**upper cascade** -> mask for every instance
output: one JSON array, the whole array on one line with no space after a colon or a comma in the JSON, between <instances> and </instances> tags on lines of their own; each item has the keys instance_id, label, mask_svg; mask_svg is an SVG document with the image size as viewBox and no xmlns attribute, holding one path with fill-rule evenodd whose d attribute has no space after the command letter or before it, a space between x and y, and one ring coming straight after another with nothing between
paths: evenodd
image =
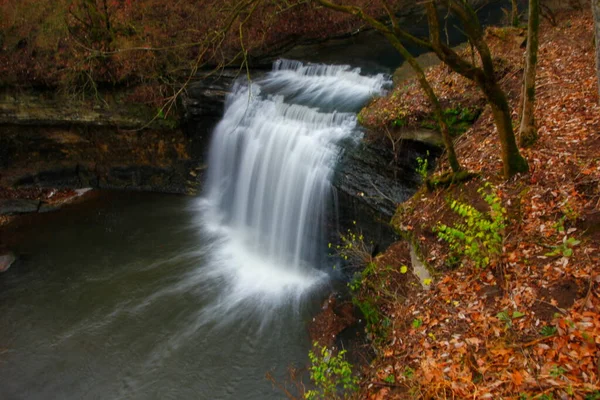
<instances>
[{"instance_id":1,"label":"upper cascade","mask_svg":"<svg viewBox=\"0 0 600 400\"><path fill-rule=\"evenodd\" d=\"M264 79L260 83L261 88L268 93L282 95L286 102L318 107L326 111L335 111L356 112L372 97L380 94L386 89L391 87L391 76L384 74L378 74L374 76L361 75L361 68L353 68L347 65L306 64L291 60L279 60L274 63L272 72Z\"/></svg>"},{"instance_id":2,"label":"upper cascade","mask_svg":"<svg viewBox=\"0 0 600 400\"><path fill-rule=\"evenodd\" d=\"M265 77L250 83L237 81L228 97L224 116L214 131L209 157L209 166L206 199L209 205L210 226L222 236L220 251L215 252L221 267L236 276L238 281L250 278L264 282L277 279L262 290L281 289L285 286L308 286L322 275L318 270L321 258L326 253L325 240L326 213L332 197L331 176L340 154L339 143L344 140L361 138L361 131L357 128L356 111L373 96L382 93L389 84L389 78L383 75L369 76L361 75L360 70L344 66L305 64L296 61L279 60ZM261 289L254 285L243 285L235 290L254 292Z\"/></svg>"}]
</instances>

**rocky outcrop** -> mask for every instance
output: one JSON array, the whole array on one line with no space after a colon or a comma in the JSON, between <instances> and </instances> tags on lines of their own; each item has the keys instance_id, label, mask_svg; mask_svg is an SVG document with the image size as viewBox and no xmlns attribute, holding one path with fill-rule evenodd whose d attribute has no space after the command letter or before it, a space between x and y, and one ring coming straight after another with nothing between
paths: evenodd
<instances>
[{"instance_id":1,"label":"rocky outcrop","mask_svg":"<svg viewBox=\"0 0 600 400\"><path fill-rule=\"evenodd\" d=\"M212 130L221 118L223 114L225 100L231 86L239 74L239 69L224 69L218 74L201 77L190 84L182 97L182 113L181 126L185 135L190 141L190 152L194 159L200 160L200 164L204 164L203 160L206 158Z\"/></svg>"},{"instance_id":2,"label":"rocky outcrop","mask_svg":"<svg viewBox=\"0 0 600 400\"><path fill-rule=\"evenodd\" d=\"M127 100L127 91L119 90L98 94L98 98L78 99L52 91L24 90L2 88L0 92L0 125L57 126L73 126L77 125L91 127L117 127L121 129L137 129L141 127L150 126L154 128L168 128L174 126L174 122L160 118L154 119L155 110L139 105L130 104Z\"/></svg>"},{"instance_id":3,"label":"rocky outcrop","mask_svg":"<svg viewBox=\"0 0 600 400\"><path fill-rule=\"evenodd\" d=\"M415 171L417 164L416 157L426 157L427 151L432 160L439 154L440 149L427 143L407 140L400 143L401 148L395 156L390 146L383 142L364 142L357 146L347 148L342 158L334 180L334 185L337 189L340 197L354 202L359 201L374 211L390 218L395 212L397 205L412 195L420 182L420 178Z\"/></svg>"},{"instance_id":4,"label":"rocky outcrop","mask_svg":"<svg viewBox=\"0 0 600 400\"><path fill-rule=\"evenodd\" d=\"M22 125L4 125L0 131L0 169L0 187L25 188L30 187L63 188L103 188L157 191L175 193L194 193L197 188L197 178L203 169L191 155L191 141L178 129L157 129L125 130L115 127Z\"/></svg>"},{"instance_id":5,"label":"rocky outcrop","mask_svg":"<svg viewBox=\"0 0 600 400\"><path fill-rule=\"evenodd\" d=\"M383 249L393 242L396 236L389 223L398 205L413 195L420 183L420 178L415 171L417 164L417 157L429 158L429 165L433 165L440 152L440 148L425 142L406 140L399 143L401 148L396 157L390 146L384 142L372 141L364 141L359 145L346 147L337 168L333 183L336 192L337 212L337 223L342 232L360 225L361 233L378 248ZM338 241L337 236L330 239Z\"/></svg>"},{"instance_id":6,"label":"rocky outcrop","mask_svg":"<svg viewBox=\"0 0 600 400\"><path fill-rule=\"evenodd\" d=\"M100 188L155 191L174 193L196 193L202 169L202 161L198 154L194 154L194 138L186 135L178 126L178 121L173 118L156 118L156 110L128 101L129 92L122 90L113 90L97 94L99 98L83 100L52 92L39 90L13 90L3 89L0 95L0 188ZM41 206L30 199L3 198L0 202L0 214L36 211ZM4 192L0 190L0 200Z\"/></svg>"}]
</instances>

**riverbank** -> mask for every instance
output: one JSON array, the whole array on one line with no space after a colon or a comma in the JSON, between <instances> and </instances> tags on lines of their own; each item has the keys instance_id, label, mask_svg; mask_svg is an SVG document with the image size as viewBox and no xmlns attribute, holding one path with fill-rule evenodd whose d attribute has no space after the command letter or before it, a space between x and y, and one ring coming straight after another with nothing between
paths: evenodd
<instances>
[{"instance_id":1,"label":"riverbank","mask_svg":"<svg viewBox=\"0 0 600 400\"><path fill-rule=\"evenodd\" d=\"M376 358L365 369L358 398L380 399L433 398L494 398L546 399L559 398L594 399L600 396L600 206L600 121L593 54L593 24L589 10L558 13L555 27L544 20L540 38L536 114L540 137L533 147L522 150L530 165L530 172L504 182L500 174L499 146L489 107L483 107L480 118L456 142L458 156L466 169L479 173L478 179L430 193L424 189L398 208L392 224L405 239L372 260L355 295L375 310L368 328ZM459 257L439 236L439 224L456 225L462 219L450 209L451 201L470 205L480 218L499 218L489 205L499 201L504 210L505 228L498 230L500 255L491 255L488 267L476 267L477 260ZM518 111L523 50L509 29L491 30L492 40L503 45L494 47L505 72L502 82L514 111ZM468 95L470 88L440 65L427 73L443 100L453 104L452 96L474 99ZM365 117L382 110L381 105L402 107L409 103L414 108L428 108L412 81L362 112ZM432 275L431 279L422 280L411 273L414 258L409 243ZM398 119L398 114L387 113L378 120L383 125ZM445 159L441 159L433 177L445 172ZM487 203L480 193L481 187L488 196Z\"/></svg>"},{"instance_id":2,"label":"riverbank","mask_svg":"<svg viewBox=\"0 0 600 400\"><path fill-rule=\"evenodd\" d=\"M16 189L0 187L0 227L9 223L16 215L23 214L52 211L72 202L86 194L91 189L44 189L40 188Z\"/></svg>"}]
</instances>

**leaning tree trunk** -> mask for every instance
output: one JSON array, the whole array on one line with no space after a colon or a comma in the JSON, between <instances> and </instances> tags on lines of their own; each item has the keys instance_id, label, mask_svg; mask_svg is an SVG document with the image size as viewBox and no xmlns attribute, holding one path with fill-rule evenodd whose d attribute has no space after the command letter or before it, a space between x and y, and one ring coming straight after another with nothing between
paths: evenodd
<instances>
[{"instance_id":1,"label":"leaning tree trunk","mask_svg":"<svg viewBox=\"0 0 600 400\"><path fill-rule=\"evenodd\" d=\"M592 0L592 8L594 20L595 30L595 36L596 58L596 62L597 74L599 97L600 101L600 0Z\"/></svg>"},{"instance_id":2,"label":"leaning tree trunk","mask_svg":"<svg viewBox=\"0 0 600 400\"><path fill-rule=\"evenodd\" d=\"M425 5L428 19L432 50L437 54L439 58L456 72L475 82L485 95L492 108L495 123L501 144L504 177L508 179L518 173L529 171L527 161L521 156L516 141L512 124L511 114L506 95L498 83L490 50L485 41L484 31L476 16L475 10L466 3L464 7L459 2L448 2L447 7L456 14L462 22L470 42L476 49L481 59L482 67L470 64L449 48L445 47L441 42L439 32L439 20L435 3L430 2Z\"/></svg>"},{"instance_id":3,"label":"leaning tree trunk","mask_svg":"<svg viewBox=\"0 0 600 400\"><path fill-rule=\"evenodd\" d=\"M453 141L438 98L433 89L428 81L423 69L415 58L414 58L397 37L391 34L384 34L390 42L409 64L415 73L422 89L428 98L432 106L434 112L434 116L439 125L442 138L448 157L448 161L454 174L462 170L456 154Z\"/></svg>"},{"instance_id":4,"label":"leaning tree trunk","mask_svg":"<svg viewBox=\"0 0 600 400\"><path fill-rule=\"evenodd\" d=\"M520 132L520 144L523 146L530 146L536 141L538 136L535 124L534 112L535 104L535 95L536 73L537 62L540 15L539 0L529 0L529 14L527 44L526 55L526 66L524 76L523 103L521 120L519 134Z\"/></svg>"},{"instance_id":5,"label":"leaning tree trunk","mask_svg":"<svg viewBox=\"0 0 600 400\"><path fill-rule=\"evenodd\" d=\"M512 125L511 113L507 99L503 91L497 83L488 81L484 91L492 110L496 127L500 138L504 177L509 178L520 172L528 172L528 165L526 160L520 154L516 141Z\"/></svg>"},{"instance_id":6,"label":"leaning tree trunk","mask_svg":"<svg viewBox=\"0 0 600 400\"><path fill-rule=\"evenodd\" d=\"M423 70L417 61L402 43L396 32L397 22L393 14L384 1L384 7L387 11L389 16L392 21L393 31L381 22L364 13L363 9L353 6L346 6L333 3L328 0L314 0L319 4L329 9L357 16L386 37L386 38L409 64L415 73L422 89L430 101L434 111L434 115L439 125L444 145L448 153L448 160L454 174L462 170L455 151L449 128L445 119L438 99L433 89L429 83Z\"/></svg>"}]
</instances>

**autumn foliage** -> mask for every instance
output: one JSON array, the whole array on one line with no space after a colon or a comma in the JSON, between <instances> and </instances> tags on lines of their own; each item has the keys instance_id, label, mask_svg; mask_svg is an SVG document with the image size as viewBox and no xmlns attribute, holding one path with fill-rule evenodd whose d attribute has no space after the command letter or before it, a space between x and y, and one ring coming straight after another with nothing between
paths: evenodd
<instances>
[{"instance_id":1,"label":"autumn foliage","mask_svg":"<svg viewBox=\"0 0 600 400\"><path fill-rule=\"evenodd\" d=\"M195 0L175 3L156 0L18 0L0 0L0 86L16 85L60 87L78 91L87 85L113 85L154 84L167 86L181 84L189 74L199 67L242 63L242 51L249 53L247 61L254 65L295 43L320 39L354 31L362 26L357 19L337 13L328 12L310 2L298 0L276 2L260 1L256 8L239 6L243 3L236 0ZM357 5L372 3L362 0L356 0ZM374 10L372 5L366 9Z\"/></svg>"},{"instance_id":2,"label":"autumn foliage","mask_svg":"<svg viewBox=\"0 0 600 400\"><path fill-rule=\"evenodd\" d=\"M387 329L375 342L377 357L366 372L361 398L376 399L600 399L600 174L600 110L597 99L592 36L594 26L587 10L557 15L558 27L543 23L541 27L536 114L540 136L539 141L524 152L532 167L531 173L505 183L498 175L500 161L492 116L487 106L473 127L457 141L457 153L468 169L482 173L480 178L442 191L422 192L400 206L393 222L395 227L414 244L434 275L427 291L405 270L411 259L406 242L397 243L375 260L378 266L369 283L369 297L374 300ZM449 244L440 240L435 228L439 222L452 226L462 221L449 205L453 200L470 205L483 214L490 213L490 206L476 193L486 182L491 183L507 212L507 224L504 229L501 253L483 270L468 258L452 259ZM499 31L494 34L504 42L496 45L496 53L507 61L507 73L501 80L517 116L521 84L516 53L524 54L517 41ZM442 97L460 96L464 88L442 66L430 71L433 83L441 89ZM411 106L400 89L387 99L378 101L392 111L395 100L403 107ZM377 122L393 121L397 114L390 113ZM428 109L417 98L416 111Z\"/></svg>"}]
</instances>

